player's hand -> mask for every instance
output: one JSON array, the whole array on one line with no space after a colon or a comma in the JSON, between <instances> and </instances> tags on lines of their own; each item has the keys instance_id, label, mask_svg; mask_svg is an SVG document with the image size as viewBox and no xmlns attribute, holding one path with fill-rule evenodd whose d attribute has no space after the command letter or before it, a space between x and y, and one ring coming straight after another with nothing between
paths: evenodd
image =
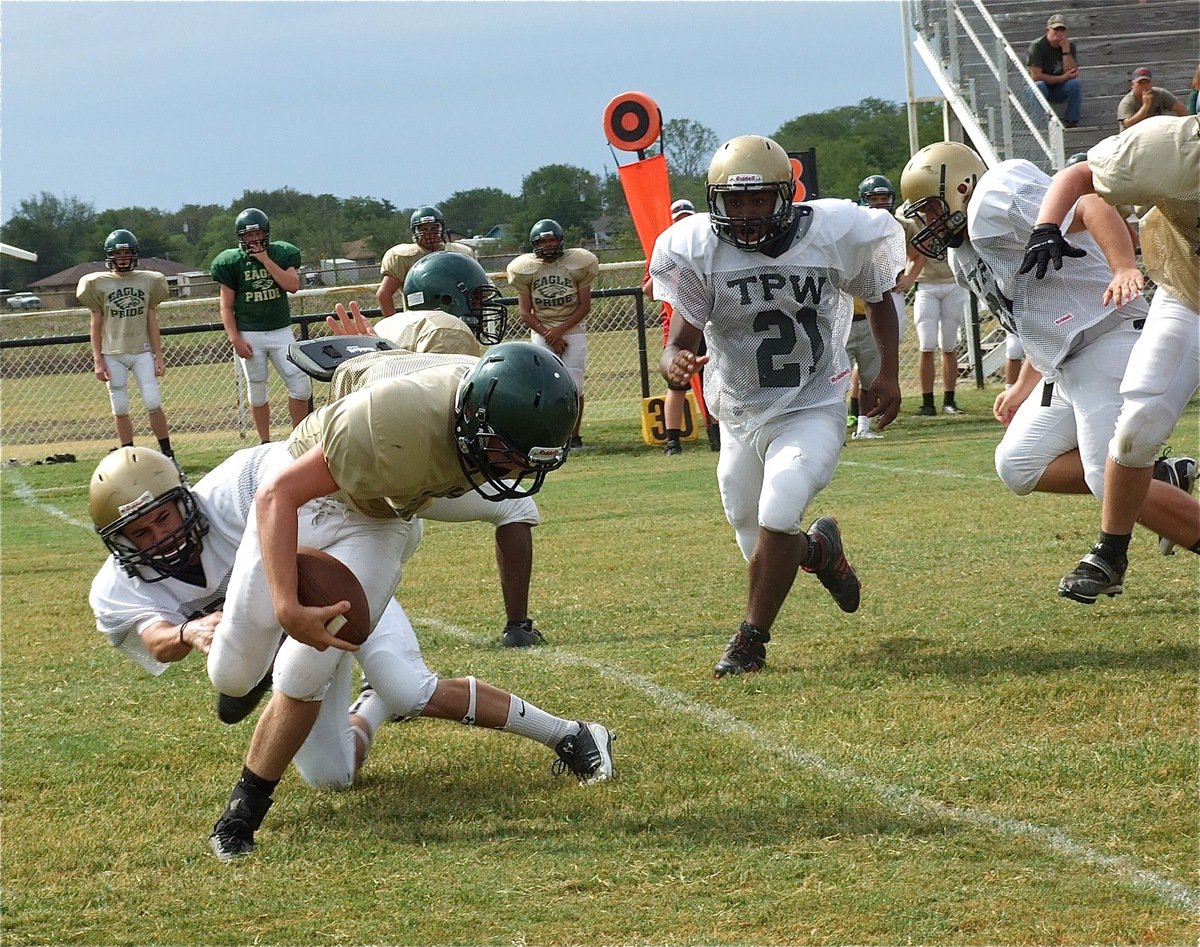
<instances>
[{"instance_id":1,"label":"player's hand","mask_svg":"<svg viewBox=\"0 0 1200 947\"><path fill-rule=\"evenodd\" d=\"M232 341L232 345L236 354L241 358L248 359L253 356L253 347L240 335L237 339Z\"/></svg>"},{"instance_id":2,"label":"player's hand","mask_svg":"<svg viewBox=\"0 0 1200 947\"><path fill-rule=\"evenodd\" d=\"M108 382L110 378L105 360L101 358L94 361L94 373L96 378L102 382Z\"/></svg>"},{"instance_id":3,"label":"player's hand","mask_svg":"<svg viewBox=\"0 0 1200 947\"><path fill-rule=\"evenodd\" d=\"M1017 275L1022 275L1033 270L1035 278L1042 279L1046 274L1048 265L1052 263L1056 271L1062 269L1062 257L1078 258L1086 255L1086 251L1067 243L1058 225L1049 223L1035 226L1025 247L1025 254Z\"/></svg>"},{"instance_id":4,"label":"player's hand","mask_svg":"<svg viewBox=\"0 0 1200 947\"><path fill-rule=\"evenodd\" d=\"M353 652L358 650L358 646L335 636L325 627L331 620L349 611L351 606L347 600L329 606L309 607L301 605L297 601L285 609L276 609L276 617L284 631L291 637L319 651L324 651L331 647Z\"/></svg>"},{"instance_id":5,"label":"player's hand","mask_svg":"<svg viewBox=\"0 0 1200 947\"><path fill-rule=\"evenodd\" d=\"M154 372L156 377L161 377L165 375L166 367L164 357L160 354L154 357Z\"/></svg>"},{"instance_id":6,"label":"player's hand","mask_svg":"<svg viewBox=\"0 0 1200 947\"><path fill-rule=\"evenodd\" d=\"M998 394L993 404L993 416L1002 425L1007 426L1011 421L1023 400L1016 400L1011 396L1014 389L1009 389Z\"/></svg>"},{"instance_id":7,"label":"player's hand","mask_svg":"<svg viewBox=\"0 0 1200 947\"><path fill-rule=\"evenodd\" d=\"M897 378L885 378L880 374L869 387L860 390L860 411L869 417L878 419L878 429L886 428L898 415L901 404L901 394Z\"/></svg>"},{"instance_id":8,"label":"player's hand","mask_svg":"<svg viewBox=\"0 0 1200 947\"><path fill-rule=\"evenodd\" d=\"M209 653L216 628L222 616L222 612L219 611L187 621L183 640L194 649L204 654Z\"/></svg>"},{"instance_id":9,"label":"player's hand","mask_svg":"<svg viewBox=\"0 0 1200 947\"><path fill-rule=\"evenodd\" d=\"M1106 306L1112 304L1120 308L1140 296L1144 287L1144 275L1135 267L1114 272L1112 279L1103 295L1102 304Z\"/></svg>"},{"instance_id":10,"label":"player's hand","mask_svg":"<svg viewBox=\"0 0 1200 947\"><path fill-rule=\"evenodd\" d=\"M335 304L334 315L326 317L326 323L335 335L365 335L372 336L377 335L369 321L362 313L358 301L351 301L349 305L349 313L342 303Z\"/></svg>"},{"instance_id":11,"label":"player's hand","mask_svg":"<svg viewBox=\"0 0 1200 947\"><path fill-rule=\"evenodd\" d=\"M709 359L708 355L698 356L688 349L680 349L676 354L668 366L667 379L670 383L677 385L686 385L702 366L708 363Z\"/></svg>"}]
</instances>

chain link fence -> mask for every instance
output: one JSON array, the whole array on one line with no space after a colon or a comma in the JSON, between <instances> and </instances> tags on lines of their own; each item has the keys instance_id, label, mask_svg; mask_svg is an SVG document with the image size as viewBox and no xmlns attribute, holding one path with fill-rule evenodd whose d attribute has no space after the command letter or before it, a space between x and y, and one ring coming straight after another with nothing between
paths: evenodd
<instances>
[{"instance_id":1,"label":"chain link fence","mask_svg":"<svg viewBox=\"0 0 1200 947\"><path fill-rule=\"evenodd\" d=\"M5 461L32 462L57 453L99 454L116 443L107 390L93 375L86 309L0 315L0 457ZM216 297L168 302L158 309L167 371L160 384L175 449L237 449L257 442L241 375L221 323ZM596 422L628 432L628 443L641 443L642 398L666 391L657 367L663 346L660 305L645 301L640 289L644 260L602 265L588 321L589 356L584 427ZM322 318L340 302L374 306L374 284L302 291L291 298L297 338L329 334ZM905 318L909 326L901 345L901 387L907 396L917 392L917 347L910 309ZM268 373L274 437L283 438L289 430L286 390L273 369ZM130 383L131 416L139 443L154 445L135 383ZM505 294L510 310L509 338L527 338L516 316L515 298ZM314 404L325 403L329 386L315 382ZM972 363L964 354L959 374L970 377ZM503 274L492 274L503 292Z\"/></svg>"}]
</instances>

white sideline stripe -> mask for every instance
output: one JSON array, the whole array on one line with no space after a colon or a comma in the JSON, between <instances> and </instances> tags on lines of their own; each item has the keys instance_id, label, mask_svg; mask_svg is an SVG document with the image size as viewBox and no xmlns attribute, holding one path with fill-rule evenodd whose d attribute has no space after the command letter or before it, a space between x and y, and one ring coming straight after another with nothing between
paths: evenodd
<instances>
[{"instance_id":1,"label":"white sideline stripe","mask_svg":"<svg viewBox=\"0 0 1200 947\"><path fill-rule=\"evenodd\" d=\"M838 464L839 467L858 467L866 469L894 473L940 477L954 479L991 482L1003 485L997 475L965 474L945 469L928 469L904 467L886 464L846 460L844 453Z\"/></svg>"},{"instance_id":2,"label":"white sideline stripe","mask_svg":"<svg viewBox=\"0 0 1200 947\"><path fill-rule=\"evenodd\" d=\"M1029 838L1069 861L1098 868L1130 886L1145 891L1172 906L1195 912L1200 905L1200 891L1137 866L1130 857L1109 855L1073 839L1059 829L997 815L978 808L964 809L927 797L914 790L889 784L840 765L830 763L818 756L783 744L725 711L695 701L687 695L620 668L553 648L540 648L538 656L564 666L585 667L614 682L640 691L661 708L696 717L704 726L721 734L744 737L777 759L785 759L800 768L810 770L829 780L871 792L901 813L959 823L1010 838ZM455 625L433 618L414 619L414 624L425 625L479 645L490 645L492 640Z\"/></svg>"},{"instance_id":3,"label":"white sideline stripe","mask_svg":"<svg viewBox=\"0 0 1200 947\"><path fill-rule=\"evenodd\" d=\"M15 496L28 505L39 509L72 525L88 529L92 529L92 524L79 521L61 509L38 498L34 489L30 487L17 471L11 468L4 470L4 480L10 482Z\"/></svg>"},{"instance_id":4,"label":"white sideline stripe","mask_svg":"<svg viewBox=\"0 0 1200 947\"><path fill-rule=\"evenodd\" d=\"M695 701L686 695L631 672L552 648L537 649L540 656L562 666L586 667L618 684L632 686L649 697L656 705L695 717L710 729L722 734L742 736L775 756L834 781L869 791L901 812L965 824L1011 838L1028 837L1066 859L1101 869L1133 888L1144 890L1167 904L1194 912L1200 907L1200 891L1139 867L1129 857L1108 855L1073 839L1058 829L996 815L981 809L963 809L929 798L913 790L889 784L842 766L831 764L818 756L780 743L726 712ZM3 472L17 498L75 526L91 530L93 525L79 521L58 508L38 499L26 482L12 468ZM492 640L450 623L431 618L414 619L414 624L428 626L478 645L489 645ZM883 465L861 465L892 469Z\"/></svg>"}]
</instances>

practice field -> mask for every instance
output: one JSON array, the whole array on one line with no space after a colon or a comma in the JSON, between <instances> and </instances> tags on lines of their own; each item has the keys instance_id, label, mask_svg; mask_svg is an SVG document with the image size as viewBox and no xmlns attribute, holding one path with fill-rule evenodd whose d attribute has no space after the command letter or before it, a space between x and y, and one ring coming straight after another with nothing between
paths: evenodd
<instances>
[{"instance_id":1,"label":"practice field","mask_svg":"<svg viewBox=\"0 0 1200 947\"><path fill-rule=\"evenodd\" d=\"M742 614L746 571L716 498L715 455L698 445L671 459L598 422L584 430L590 449L574 455L541 493L531 608L550 645L518 654L495 645L503 621L489 526L431 524L398 594L415 621L429 665L446 675L474 674L561 715L602 721L616 731L614 781L585 788L551 774L552 752L530 741L435 720L383 726L357 787L341 795L314 792L289 770L250 857L230 866L213 859L205 840L238 774L253 724L220 725L201 657L194 655L155 680L118 655L94 629L85 595L105 552L87 518L86 483L98 455L69 464L3 470L3 927L6 944L1194 944L1200 935L1197 866L1197 557L1159 557L1153 535L1135 535L1125 595L1088 608L1056 597L1056 581L1086 549L1098 526L1098 506L1087 497L1012 497L993 474L992 392L962 391L963 418L913 419L914 398L884 440L848 443L838 474L807 515L836 514L865 591L861 611L844 616L812 576L801 574L777 624L762 674L714 682L710 670ZM1200 438L1195 404L1173 438L1177 453L1191 453ZM194 476L222 459L181 445Z\"/></svg>"}]
</instances>

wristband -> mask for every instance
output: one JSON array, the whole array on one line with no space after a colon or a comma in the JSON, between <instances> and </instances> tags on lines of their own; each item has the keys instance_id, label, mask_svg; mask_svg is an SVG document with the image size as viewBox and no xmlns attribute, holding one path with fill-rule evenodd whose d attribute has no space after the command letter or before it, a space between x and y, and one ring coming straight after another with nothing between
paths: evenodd
<instances>
[{"instance_id":1,"label":"wristband","mask_svg":"<svg viewBox=\"0 0 1200 947\"><path fill-rule=\"evenodd\" d=\"M179 643L183 645L187 644L184 639L184 631L189 623L190 623L190 619L186 619L180 626L179 633Z\"/></svg>"}]
</instances>

